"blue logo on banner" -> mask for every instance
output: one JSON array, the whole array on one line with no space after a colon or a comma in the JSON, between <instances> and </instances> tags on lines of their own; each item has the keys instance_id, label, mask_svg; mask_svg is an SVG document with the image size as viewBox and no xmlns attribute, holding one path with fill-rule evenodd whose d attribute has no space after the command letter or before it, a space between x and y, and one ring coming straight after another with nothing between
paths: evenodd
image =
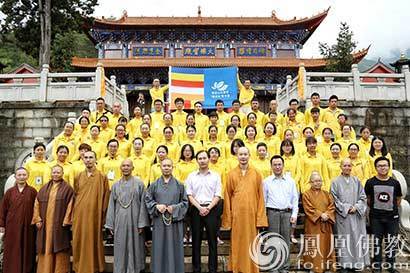
<instances>
[{"instance_id":1,"label":"blue logo on banner","mask_svg":"<svg viewBox=\"0 0 410 273\"><path fill-rule=\"evenodd\" d=\"M220 100L224 101L225 106L230 107L233 100L237 99L237 67L226 67L224 68L214 68L204 69L204 97L205 99L203 107L207 109L211 108L215 108L215 104L216 100Z\"/></svg>"}]
</instances>

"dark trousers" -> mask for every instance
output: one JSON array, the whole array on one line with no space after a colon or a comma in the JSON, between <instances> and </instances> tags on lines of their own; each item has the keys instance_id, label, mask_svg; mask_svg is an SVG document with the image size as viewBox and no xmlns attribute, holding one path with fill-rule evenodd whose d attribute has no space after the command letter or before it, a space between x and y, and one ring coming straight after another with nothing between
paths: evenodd
<instances>
[{"instance_id":1,"label":"dark trousers","mask_svg":"<svg viewBox=\"0 0 410 273\"><path fill-rule=\"evenodd\" d=\"M192 240L192 256L193 272L197 273L201 272L201 246L203 229L205 228L208 243L209 251L208 267L210 273L217 273L217 231L218 215L217 211L215 207L211 210L207 216L200 216L199 211L196 207L192 206L191 209L191 218Z\"/></svg>"},{"instance_id":2,"label":"dark trousers","mask_svg":"<svg viewBox=\"0 0 410 273\"><path fill-rule=\"evenodd\" d=\"M398 243L398 236L397 238L399 227L399 218L380 218L370 217L370 224L374 238L374 265L375 269L380 269L382 261L382 251L384 250L386 258L386 261L389 265L388 270L393 270L395 261L395 254ZM383 250L382 246L383 238L385 239L385 247Z\"/></svg>"}]
</instances>

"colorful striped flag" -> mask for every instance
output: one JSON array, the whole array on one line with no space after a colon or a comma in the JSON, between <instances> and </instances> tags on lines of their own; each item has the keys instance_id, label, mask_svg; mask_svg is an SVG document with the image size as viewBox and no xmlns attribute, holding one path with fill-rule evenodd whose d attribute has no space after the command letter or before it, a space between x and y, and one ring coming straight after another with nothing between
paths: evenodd
<instances>
[{"instance_id":1,"label":"colorful striped flag","mask_svg":"<svg viewBox=\"0 0 410 273\"><path fill-rule=\"evenodd\" d=\"M193 109L195 102L199 101L203 102L205 108L214 108L214 102L218 99L222 99L226 105L230 105L230 102L237 97L236 73L237 69L236 67L215 68L196 68L170 67L169 72L169 100L171 109L175 109L174 100L179 97L183 98L185 102L185 109Z\"/></svg>"}]
</instances>

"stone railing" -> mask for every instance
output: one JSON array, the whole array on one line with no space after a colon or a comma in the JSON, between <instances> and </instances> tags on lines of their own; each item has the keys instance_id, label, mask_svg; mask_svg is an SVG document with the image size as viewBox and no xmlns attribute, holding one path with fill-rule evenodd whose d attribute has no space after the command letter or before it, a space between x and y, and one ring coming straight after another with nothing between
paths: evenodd
<instances>
[{"instance_id":1,"label":"stone railing","mask_svg":"<svg viewBox=\"0 0 410 273\"><path fill-rule=\"evenodd\" d=\"M11 102L38 101L43 102L66 101L87 101L91 102L90 108L95 108L95 99L101 96L102 85L105 84L105 94L104 98L109 108L116 100L122 104L124 111L124 115L128 117L128 104L124 87L121 88L117 87L114 75L109 79L104 76L102 65L98 64L95 72L58 73L49 73L49 65L44 64L40 73L28 74L0 74L0 102Z\"/></svg>"},{"instance_id":2,"label":"stone railing","mask_svg":"<svg viewBox=\"0 0 410 273\"><path fill-rule=\"evenodd\" d=\"M410 74L408 65L402 68L403 73L397 74L365 73L360 73L356 64L352 64L352 72L343 73L337 72L333 73L325 72L306 72L302 63L301 65L302 75L301 83L299 83L299 75L293 79L288 75L285 87L277 89L277 95L278 107L281 112L285 111L288 107L288 103L290 99L295 98L299 100L309 102L310 95L315 92L320 94L322 99L328 99L332 94L337 95L340 100L353 101L366 101L377 100L384 101L388 100L393 101L410 101ZM303 96L299 98L298 89L298 82L304 89Z\"/></svg>"}]
</instances>

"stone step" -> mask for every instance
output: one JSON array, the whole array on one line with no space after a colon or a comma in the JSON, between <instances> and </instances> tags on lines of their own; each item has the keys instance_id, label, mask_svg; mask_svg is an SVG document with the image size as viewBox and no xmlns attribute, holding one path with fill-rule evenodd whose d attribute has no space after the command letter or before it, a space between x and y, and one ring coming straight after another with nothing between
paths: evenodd
<instances>
[{"instance_id":1,"label":"stone step","mask_svg":"<svg viewBox=\"0 0 410 273\"><path fill-rule=\"evenodd\" d=\"M292 253L290 257L290 272L301 272L305 273L310 272L302 267L300 259L296 253ZM227 268L228 262L228 256L218 256L218 272L221 273L228 272ZM396 263L409 264L408 268L398 270L402 273L410 273L410 257L399 257L396 259ZM114 256L106 256L105 259L106 263L105 268L105 272L109 273L113 272L113 266ZM192 257L185 257L185 266L184 273L192 273ZM201 256L201 272L208 272L208 256ZM147 273L151 272L150 267L151 257L146 257L146 268L145 272ZM368 270L362 272L370 273L372 271Z\"/></svg>"}]
</instances>

